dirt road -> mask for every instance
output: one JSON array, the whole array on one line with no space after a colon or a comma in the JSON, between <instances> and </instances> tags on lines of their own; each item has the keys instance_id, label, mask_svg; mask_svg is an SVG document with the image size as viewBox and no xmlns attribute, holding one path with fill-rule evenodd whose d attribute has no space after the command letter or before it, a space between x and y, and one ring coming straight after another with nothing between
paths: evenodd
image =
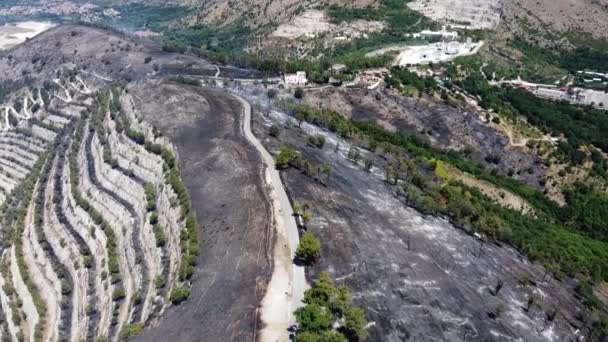
<instances>
[{"instance_id":1,"label":"dirt road","mask_svg":"<svg viewBox=\"0 0 608 342\"><path fill-rule=\"evenodd\" d=\"M262 321L265 325L262 331L260 341L265 342L284 341L288 340L288 327L296 322L292 313L301 305L307 285L305 276L304 267L298 266L292 262L299 240L298 231L291 206L278 171L274 167L274 160L272 156L252 133L251 128L251 105L242 98L235 96L242 103L244 112L243 128L246 139L258 150L266 167L266 180L271 189L271 195L276 228L277 239L275 245L273 254L274 266L273 274L261 307L261 315Z\"/></svg>"}]
</instances>

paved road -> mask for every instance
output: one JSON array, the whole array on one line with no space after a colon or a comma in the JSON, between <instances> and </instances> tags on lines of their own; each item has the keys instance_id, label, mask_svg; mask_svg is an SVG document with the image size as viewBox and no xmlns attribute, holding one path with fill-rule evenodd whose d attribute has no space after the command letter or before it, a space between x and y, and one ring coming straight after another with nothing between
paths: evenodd
<instances>
[{"instance_id":1,"label":"paved road","mask_svg":"<svg viewBox=\"0 0 608 342\"><path fill-rule=\"evenodd\" d=\"M265 319L264 311L269 310L272 314L272 332L262 333L262 342L268 341L273 342L279 338L284 342L287 337L287 328L295 323L294 311L301 306L305 291L308 286L305 277L304 267L298 266L291 262L294 258L299 241L298 229L288 197L278 171L275 169L273 157L253 134L251 130L251 105L244 99L234 95L243 104L244 112L243 128L246 139L259 151L266 166L268 179L272 190L275 210L280 216L275 218L277 232L279 236L283 233L286 238L290 252L289 264L291 265L289 277L278 276L282 283L277 283L276 275L281 272L280 268L285 266L284 260L277 260L277 250L285 246L280 246L280 237L275 246L275 267L272 279L268 289L267 296L273 296L271 299L265 298L262 305L262 317L266 324L271 325ZM287 289L285 300L278 299L272 295L277 293L279 289ZM283 305L281 309L277 310L276 304ZM283 336L276 336L277 331ZM291 284L285 284L286 280ZM278 313L282 317L276 317Z\"/></svg>"}]
</instances>

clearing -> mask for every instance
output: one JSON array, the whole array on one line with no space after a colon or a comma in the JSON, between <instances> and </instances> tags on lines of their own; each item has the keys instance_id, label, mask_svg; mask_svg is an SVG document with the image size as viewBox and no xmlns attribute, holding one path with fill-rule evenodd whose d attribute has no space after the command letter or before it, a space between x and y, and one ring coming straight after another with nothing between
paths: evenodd
<instances>
[{"instance_id":1,"label":"clearing","mask_svg":"<svg viewBox=\"0 0 608 342\"><path fill-rule=\"evenodd\" d=\"M0 50L8 49L17 45L53 27L54 25L50 23L27 21L29 22L22 22L0 26Z\"/></svg>"}]
</instances>

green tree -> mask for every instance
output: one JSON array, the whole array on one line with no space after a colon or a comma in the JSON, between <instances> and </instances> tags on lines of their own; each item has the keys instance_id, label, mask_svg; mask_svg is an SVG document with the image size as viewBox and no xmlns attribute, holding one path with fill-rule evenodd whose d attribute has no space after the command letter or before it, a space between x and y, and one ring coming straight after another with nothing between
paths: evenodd
<instances>
[{"instance_id":1,"label":"green tree","mask_svg":"<svg viewBox=\"0 0 608 342\"><path fill-rule=\"evenodd\" d=\"M272 125L269 130L269 135L273 137L278 138L280 134L280 128L276 125Z\"/></svg>"},{"instance_id":2,"label":"green tree","mask_svg":"<svg viewBox=\"0 0 608 342\"><path fill-rule=\"evenodd\" d=\"M333 322L333 318L329 310L325 307L313 303L298 309L295 314L300 330L306 332L320 333L330 329Z\"/></svg>"},{"instance_id":3,"label":"green tree","mask_svg":"<svg viewBox=\"0 0 608 342\"><path fill-rule=\"evenodd\" d=\"M361 308L353 307L345 311L344 320L344 329L346 334L350 341L364 341L367 337L367 332L365 328L367 324L367 320L365 318L365 312Z\"/></svg>"},{"instance_id":4,"label":"green tree","mask_svg":"<svg viewBox=\"0 0 608 342\"><path fill-rule=\"evenodd\" d=\"M321 334L320 339L321 342L348 342L348 340L343 334L339 332L334 330L330 330L325 332Z\"/></svg>"},{"instance_id":5,"label":"green tree","mask_svg":"<svg viewBox=\"0 0 608 342\"><path fill-rule=\"evenodd\" d=\"M299 153L295 150L289 148L285 146L281 146L279 152L274 156L276 167L279 169L286 169L289 165L300 157Z\"/></svg>"},{"instance_id":6,"label":"green tree","mask_svg":"<svg viewBox=\"0 0 608 342\"><path fill-rule=\"evenodd\" d=\"M331 308L334 313L341 318L348 309L348 308L352 306L352 296L349 289L343 285L337 288L336 294L334 299L331 304Z\"/></svg>"},{"instance_id":7,"label":"green tree","mask_svg":"<svg viewBox=\"0 0 608 342\"><path fill-rule=\"evenodd\" d=\"M306 263L312 263L317 257L319 253L321 245L319 240L316 238L312 232L307 232L303 234L295 253L296 257Z\"/></svg>"},{"instance_id":8,"label":"green tree","mask_svg":"<svg viewBox=\"0 0 608 342\"><path fill-rule=\"evenodd\" d=\"M305 294L304 302L310 304L315 303L326 306L335 295L336 293L336 289L330 276L328 272L321 272L317 281L314 286L306 291Z\"/></svg>"},{"instance_id":9,"label":"green tree","mask_svg":"<svg viewBox=\"0 0 608 342\"><path fill-rule=\"evenodd\" d=\"M294 91L294 97L297 99L302 99L304 96L304 91L301 87L297 87Z\"/></svg>"}]
</instances>

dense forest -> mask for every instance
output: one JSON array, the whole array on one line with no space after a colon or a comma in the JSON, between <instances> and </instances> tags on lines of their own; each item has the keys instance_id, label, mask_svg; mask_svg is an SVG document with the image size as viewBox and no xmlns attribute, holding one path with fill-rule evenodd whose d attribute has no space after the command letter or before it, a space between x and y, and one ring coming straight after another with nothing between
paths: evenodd
<instances>
[{"instance_id":1,"label":"dense forest","mask_svg":"<svg viewBox=\"0 0 608 342\"><path fill-rule=\"evenodd\" d=\"M572 71L576 71L588 69L602 71L608 71L608 51L600 50L588 47L583 47L564 53L560 53L559 64L565 69Z\"/></svg>"}]
</instances>

